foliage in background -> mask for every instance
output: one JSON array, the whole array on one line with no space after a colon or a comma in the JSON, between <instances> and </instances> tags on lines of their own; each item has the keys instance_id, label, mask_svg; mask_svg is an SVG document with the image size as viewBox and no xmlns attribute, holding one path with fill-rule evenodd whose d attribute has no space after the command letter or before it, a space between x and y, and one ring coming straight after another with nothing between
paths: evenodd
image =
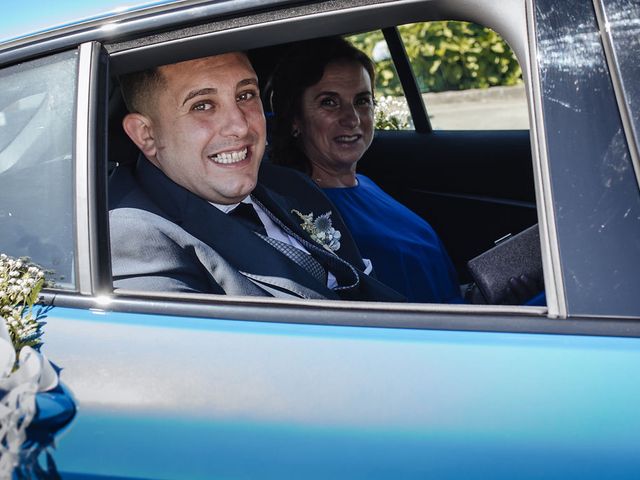
<instances>
[{"instance_id":1,"label":"foliage in background","mask_svg":"<svg viewBox=\"0 0 640 480\"><path fill-rule=\"evenodd\" d=\"M512 51L499 35L489 29L472 23L453 21L435 21L400 26L399 30L422 92L435 92L515 85L521 82L522 72ZM376 91L381 95L403 95L402 90L390 58L382 59L376 61ZM350 36L349 40L375 60L381 55L374 54L374 50L380 47L379 42L383 41L383 34L379 31Z\"/></svg>"}]
</instances>

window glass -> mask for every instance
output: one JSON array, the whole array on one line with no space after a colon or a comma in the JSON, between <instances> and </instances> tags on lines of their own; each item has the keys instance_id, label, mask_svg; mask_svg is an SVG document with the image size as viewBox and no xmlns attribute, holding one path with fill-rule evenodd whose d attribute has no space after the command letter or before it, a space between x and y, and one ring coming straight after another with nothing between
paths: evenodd
<instances>
[{"instance_id":1,"label":"window glass","mask_svg":"<svg viewBox=\"0 0 640 480\"><path fill-rule=\"evenodd\" d=\"M564 288L569 316L599 316L637 317L640 313L640 298L638 284L640 265L640 197L629 148L621 120L599 30L592 5L578 0L566 1L566 9L571 15L558 11L555 0L538 0L536 10L538 60L544 118L544 130L556 223Z\"/></svg>"},{"instance_id":2,"label":"window glass","mask_svg":"<svg viewBox=\"0 0 640 480\"><path fill-rule=\"evenodd\" d=\"M640 75L640 57L637 52L638 42L640 38L640 4L634 0L604 0L603 5L608 25L615 57L625 97L625 103L628 110L631 123L630 128L636 144L640 147L640 83L638 79ZM640 181L640 165L636 164L636 176Z\"/></svg>"},{"instance_id":3,"label":"window glass","mask_svg":"<svg viewBox=\"0 0 640 480\"><path fill-rule=\"evenodd\" d=\"M75 248L73 230L73 165L72 158L76 71L76 52L68 52L46 58L25 63L0 70L0 190L2 197L0 208L0 252L16 257L27 257L50 272L49 276L59 287L73 287L73 257Z\"/></svg>"},{"instance_id":4,"label":"window glass","mask_svg":"<svg viewBox=\"0 0 640 480\"><path fill-rule=\"evenodd\" d=\"M379 130L400 130L413 129L413 123L404 94L387 45L382 32L379 30L351 36L346 39L365 53L374 61L376 75L375 84L375 98L376 102L375 115L375 128Z\"/></svg>"}]
</instances>

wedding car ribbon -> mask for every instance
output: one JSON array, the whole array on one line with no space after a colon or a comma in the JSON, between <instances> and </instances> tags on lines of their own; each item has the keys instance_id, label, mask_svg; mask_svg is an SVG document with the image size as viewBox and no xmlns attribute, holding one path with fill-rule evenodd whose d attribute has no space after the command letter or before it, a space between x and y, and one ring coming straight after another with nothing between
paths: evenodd
<instances>
[{"instance_id":1,"label":"wedding car ribbon","mask_svg":"<svg viewBox=\"0 0 640 480\"><path fill-rule=\"evenodd\" d=\"M16 354L4 320L0 318L0 478L11 478L11 473L18 462L20 457L20 449L26 438L26 430L36 414L36 393L50 390L58 386L58 375L44 355L29 347L24 347L20 350L19 361L15 369Z\"/></svg>"}]
</instances>

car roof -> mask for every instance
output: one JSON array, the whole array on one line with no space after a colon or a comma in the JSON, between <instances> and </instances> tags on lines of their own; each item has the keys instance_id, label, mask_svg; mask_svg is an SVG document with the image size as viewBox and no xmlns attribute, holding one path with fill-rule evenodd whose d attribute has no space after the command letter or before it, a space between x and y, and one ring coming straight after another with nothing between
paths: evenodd
<instances>
[{"instance_id":1,"label":"car roof","mask_svg":"<svg viewBox=\"0 0 640 480\"><path fill-rule=\"evenodd\" d=\"M173 4L185 3L185 0L88 0L80 3L74 0L59 0L55 2L43 2L39 0L23 0L18 6L6 9L0 20L0 44L34 35L53 31L63 28L76 26L99 20L103 20L155 7Z\"/></svg>"}]
</instances>

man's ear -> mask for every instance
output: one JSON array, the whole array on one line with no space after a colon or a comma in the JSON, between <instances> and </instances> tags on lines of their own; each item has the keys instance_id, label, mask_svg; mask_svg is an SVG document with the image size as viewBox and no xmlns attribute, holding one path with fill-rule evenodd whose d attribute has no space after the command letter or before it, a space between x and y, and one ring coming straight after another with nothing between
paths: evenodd
<instances>
[{"instance_id":1,"label":"man's ear","mask_svg":"<svg viewBox=\"0 0 640 480\"><path fill-rule=\"evenodd\" d=\"M149 118L141 114L135 113L129 113L124 118L122 122L123 128L127 134L138 147L146 157L150 159L155 157L157 150L151 126L151 122Z\"/></svg>"}]
</instances>

